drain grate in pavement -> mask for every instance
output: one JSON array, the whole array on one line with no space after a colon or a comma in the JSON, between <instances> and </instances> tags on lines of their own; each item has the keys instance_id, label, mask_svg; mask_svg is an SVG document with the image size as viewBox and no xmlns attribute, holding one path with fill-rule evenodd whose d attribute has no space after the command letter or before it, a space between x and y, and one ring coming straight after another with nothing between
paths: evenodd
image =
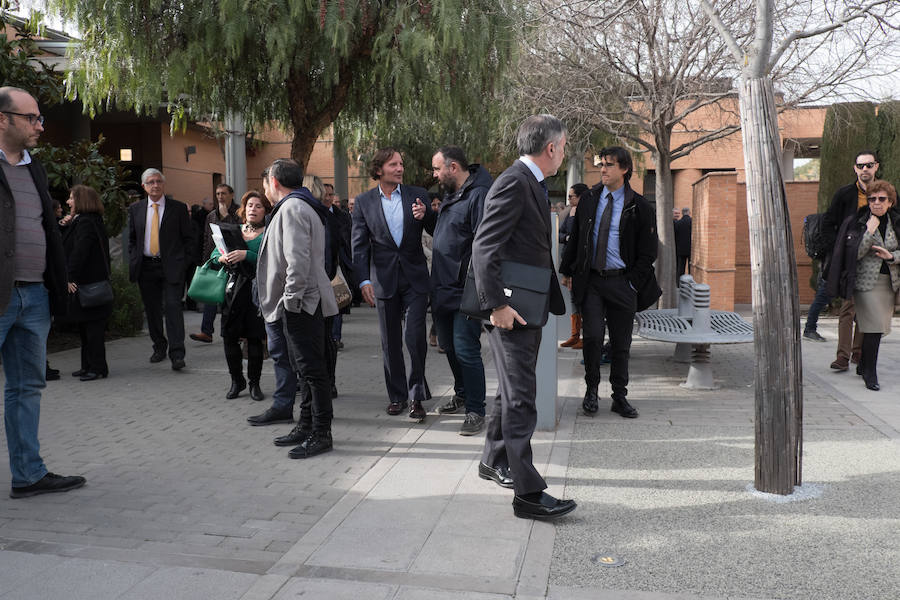
<instances>
[{"instance_id":1,"label":"drain grate in pavement","mask_svg":"<svg viewBox=\"0 0 900 600\"><path fill-rule=\"evenodd\" d=\"M592 556L591 560L599 566L608 567L617 567L625 565L625 559L611 555L602 553L598 553Z\"/></svg>"}]
</instances>

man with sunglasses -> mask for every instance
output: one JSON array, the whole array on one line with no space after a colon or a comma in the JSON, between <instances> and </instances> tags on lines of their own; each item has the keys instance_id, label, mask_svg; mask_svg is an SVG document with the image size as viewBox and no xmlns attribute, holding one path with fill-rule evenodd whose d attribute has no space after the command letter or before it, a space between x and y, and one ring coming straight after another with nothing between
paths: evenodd
<instances>
[{"instance_id":1,"label":"man with sunglasses","mask_svg":"<svg viewBox=\"0 0 900 600\"><path fill-rule=\"evenodd\" d=\"M44 121L35 98L20 88L0 87L0 221L3 225L3 234L0 238L0 340L0 349L5 377L4 416L11 474L11 498L20 498L54 492L64 492L83 486L86 480L80 476L60 476L48 471L41 458L38 437L41 391L45 387L46 345L52 314L65 313L67 294L65 258L60 233L56 224L45 168L27 152L36 146Z\"/></svg>"},{"instance_id":2,"label":"man with sunglasses","mask_svg":"<svg viewBox=\"0 0 900 600\"><path fill-rule=\"evenodd\" d=\"M873 150L865 149L857 152L854 164L854 170L857 177L856 181L838 189L834 195L830 206L823 219L825 228L836 233L842 222L848 217L855 214L859 208L867 205L866 188L874 179L879 167L877 156ZM848 371L851 358L855 364L859 359L863 337L854 331L855 305L852 297L844 300L839 312L838 346L836 359L831 363L830 368L836 371ZM826 341L816 330L819 313L832 300L827 291L824 279L820 277L815 298L809 310L803 336L814 341ZM822 264L821 273L828 273L830 257Z\"/></svg>"}]
</instances>

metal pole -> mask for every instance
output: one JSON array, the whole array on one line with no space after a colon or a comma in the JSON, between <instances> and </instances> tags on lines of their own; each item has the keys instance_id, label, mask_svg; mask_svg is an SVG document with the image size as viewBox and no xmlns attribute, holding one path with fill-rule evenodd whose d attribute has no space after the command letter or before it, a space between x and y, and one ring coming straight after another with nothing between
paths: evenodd
<instances>
[{"instance_id":1,"label":"metal pole","mask_svg":"<svg viewBox=\"0 0 900 600\"><path fill-rule=\"evenodd\" d=\"M240 199L247 190L246 144L245 140L246 134L242 117L238 114L228 114L225 119L226 136L225 147L225 157L226 165L225 182L234 187L235 198Z\"/></svg>"},{"instance_id":2,"label":"metal pole","mask_svg":"<svg viewBox=\"0 0 900 600\"><path fill-rule=\"evenodd\" d=\"M536 382L537 392L536 397L537 419L536 430L549 431L555 430L559 419L557 403L558 387L557 351L558 333L558 319L556 315L550 314L546 324L543 328L536 369ZM558 264L558 217L557 213L551 213L552 247L554 264Z\"/></svg>"}]
</instances>

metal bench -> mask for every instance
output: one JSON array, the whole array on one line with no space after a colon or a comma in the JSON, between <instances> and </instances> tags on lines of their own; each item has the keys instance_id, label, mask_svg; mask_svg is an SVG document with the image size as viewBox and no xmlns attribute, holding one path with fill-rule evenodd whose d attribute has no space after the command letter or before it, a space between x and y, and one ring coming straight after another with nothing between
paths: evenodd
<instances>
[{"instance_id":1,"label":"metal bench","mask_svg":"<svg viewBox=\"0 0 900 600\"><path fill-rule=\"evenodd\" d=\"M673 361L690 363L687 379L681 386L692 389L715 389L710 358L710 344L723 344L745 343L753 341L753 326L736 313L710 309L710 285L696 283L691 275L681 275L677 309L667 309L647 310L636 314L639 327L638 334L642 338L659 341L676 343Z\"/></svg>"}]
</instances>

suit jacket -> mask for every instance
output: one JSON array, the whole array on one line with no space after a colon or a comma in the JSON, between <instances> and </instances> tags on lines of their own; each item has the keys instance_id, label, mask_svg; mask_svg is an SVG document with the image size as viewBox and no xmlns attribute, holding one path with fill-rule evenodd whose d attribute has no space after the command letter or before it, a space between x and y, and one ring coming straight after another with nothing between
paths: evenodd
<instances>
[{"instance_id":1,"label":"suit jacket","mask_svg":"<svg viewBox=\"0 0 900 600\"><path fill-rule=\"evenodd\" d=\"M284 310L296 313L303 312L314 314L319 303L324 317L332 316L339 312L330 280L325 271L325 226L317 213L301 196L301 192L293 192L281 200L273 210L273 216L265 231L257 262L257 281L260 309L264 319L270 323L282 318Z\"/></svg>"},{"instance_id":2,"label":"suit jacket","mask_svg":"<svg viewBox=\"0 0 900 600\"><path fill-rule=\"evenodd\" d=\"M44 284L48 291L51 314L60 315L66 312L68 294L67 290L66 263L60 232L52 208L52 200L49 194L47 175L41 163L32 156L32 162L27 166L42 202L42 224L46 239L46 266L43 276ZM15 200L8 182L2 169L0 169L0 313L6 312L14 283L16 242L15 229Z\"/></svg>"},{"instance_id":3,"label":"suit jacket","mask_svg":"<svg viewBox=\"0 0 900 600\"><path fill-rule=\"evenodd\" d=\"M625 276L639 295L638 300L639 311L650 304L642 301L643 295L648 286L657 290L653 265L658 253L658 242L655 213L648 201L638 194L626 183L624 205L619 225L620 254L626 266ZM588 287L589 277L594 257L593 230L600 196L604 186L599 182L589 192L582 195L575 218L571 235L560 262L560 273L572 277L572 298L577 305L582 303ZM656 301L658 294L648 302Z\"/></svg>"},{"instance_id":4,"label":"suit jacket","mask_svg":"<svg viewBox=\"0 0 900 600\"><path fill-rule=\"evenodd\" d=\"M194 232L188 210L185 204L166 196L164 210L159 230L160 256L166 281L171 284L176 284L184 281L186 267L192 256L196 243ZM143 260L143 248L145 235L147 212L147 197L142 198L128 207L128 225L129 277L131 281L137 282L140 276Z\"/></svg>"},{"instance_id":5,"label":"suit jacket","mask_svg":"<svg viewBox=\"0 0 900 600\"><path fill-rule=\"evenodd\" d=\"M559 314L565 313L565 305L553 265L552 252L550 209L543 189L529 169L522 161L518 160L495 180L485 199L483 217L474 238L471 261L481 308L487 310L508 304L501 277L501 261L512 261L551 269L550 296L550 313Z\"/></svg>"},{"instance_id":6,"label":"suit jacket","mask_svg":"<svg viewBox=\"0 0 900 600\"><path fill-rule=\"evenodd\" d=\"M674 223L674 231L676 254L678 256L690 256L691 252L692 232L692 218L688 215L686 215Z\"/></svg>"},{"instance_id":7,"label":"suit jacket","mask_svg":"<svg viewBox=\"0 0 900 600\"><path fill-rule=\"evenodd\" d=\"M352 237L353 259L357 285L366 280L372 281L376 298L392 298L397 291L399 278L401 271L416 293L429 294L429 273L422 246L422 231L433 233L437 215L431 210L428 193L425 189L401 184L400 189L404 220L403 235L399 248L390 233L382 207L378 186L357 197L352 217ZM413 217L412 208L417 198L425 204L426 212L423 219L418 220Z\"/></svg>"}]
</instances>

